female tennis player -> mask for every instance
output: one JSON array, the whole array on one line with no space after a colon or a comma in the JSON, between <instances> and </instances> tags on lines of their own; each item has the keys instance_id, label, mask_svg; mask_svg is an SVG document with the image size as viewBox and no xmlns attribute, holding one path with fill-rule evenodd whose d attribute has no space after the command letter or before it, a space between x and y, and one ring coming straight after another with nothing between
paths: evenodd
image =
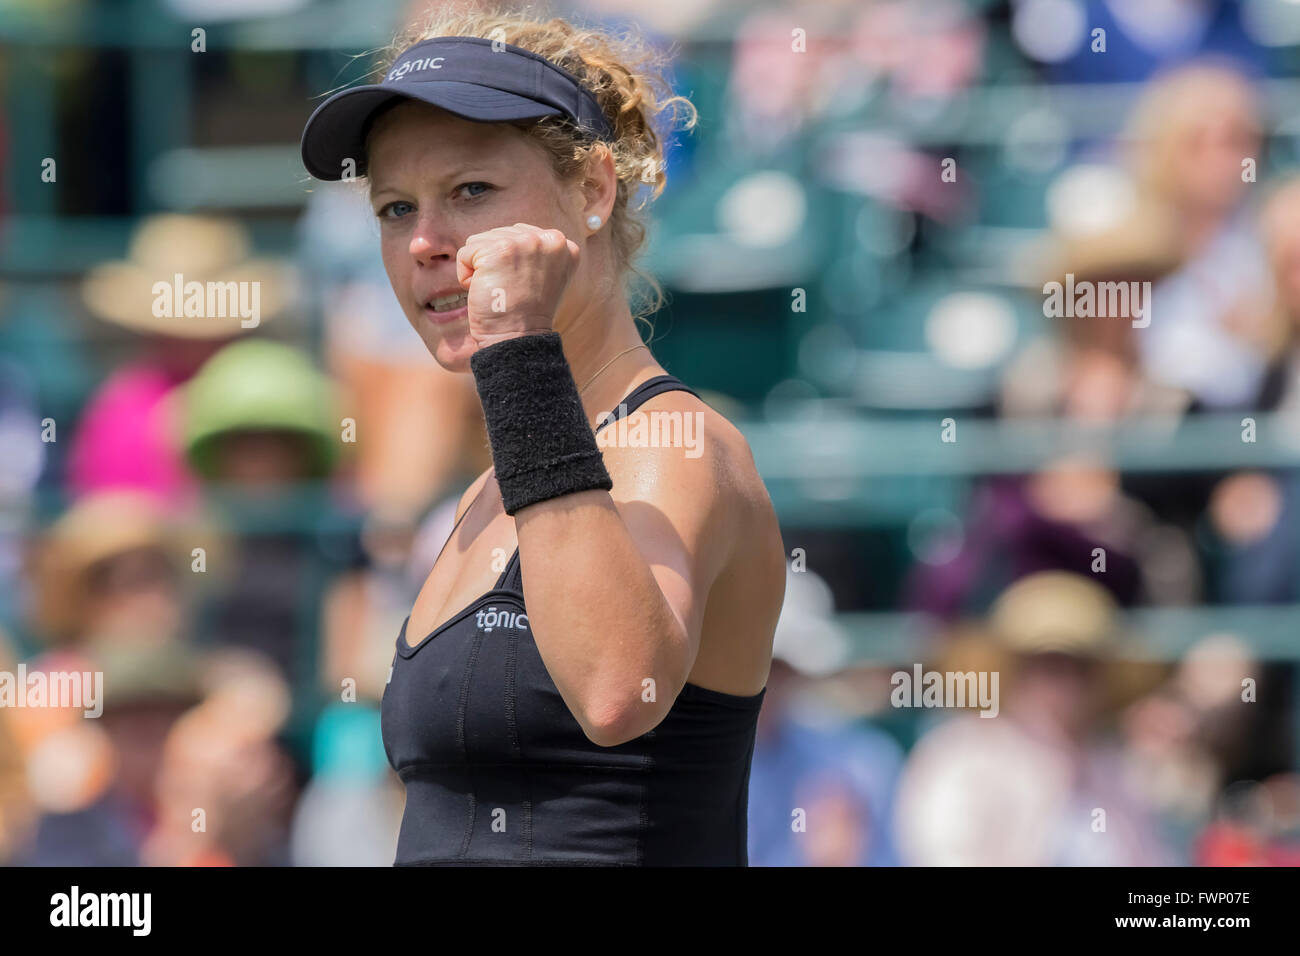
<instances>
[{"instance_id":1,"label":"female tennis player","mask_svg":"<svg viewBox=\"0 0 1300 956\"><path fill-rule=\"evenodd\" d=\"M381 711L385 752L407 788L395 864L746 865L748 779L754 738L785 581L784 550L769 498L739 431L658 364L638 336L624 281L645 232L628 203L643 178L662 189L662 155L652 122L666 104L636 43L553 19L473 13L441 14L398 41L380 82L340 92L321 104L306 125L301 151L309 172L328 181L364 174L393 291L435 360L447 370L472 373L483 408L494 466L472 484L459 504L455 526L401 631ZM697 450L649 438L689 418L702 426ZM622 437L597 439L602 426Z\"/></svg>"}]
</instances>

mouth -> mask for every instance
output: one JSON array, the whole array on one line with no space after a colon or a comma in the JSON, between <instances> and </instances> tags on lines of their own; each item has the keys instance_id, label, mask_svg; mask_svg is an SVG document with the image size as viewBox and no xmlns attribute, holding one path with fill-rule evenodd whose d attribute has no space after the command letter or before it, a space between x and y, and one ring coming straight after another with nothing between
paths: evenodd
<instances>
[{"instance_id":1,"label":"mouth","mask_svg":"<svg viewBox=\"0 0 1300 956\"><path fill-rule=\"evenodd\" d=\"M468 292L464 291L434 296L422 303L422 309L427 317L432 321L438 324L445 324L464 317L467 313Z\"/></svg>"}]
</instances>

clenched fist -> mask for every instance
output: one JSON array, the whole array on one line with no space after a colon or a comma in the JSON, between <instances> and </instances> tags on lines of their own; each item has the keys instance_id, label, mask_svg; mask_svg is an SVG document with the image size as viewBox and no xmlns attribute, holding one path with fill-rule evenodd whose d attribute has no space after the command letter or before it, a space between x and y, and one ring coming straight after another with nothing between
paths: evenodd
<instances>
[{"instance_id":1,"label":"clenched fist","mask_svg":"<svg viewBox=\"0 0 1300 956\"><path fill-rule=\"evenodd\" d=\"M556 229L543 229L522 222L469 236L456 257L457 279L468 292L467 313L470 334L480 349L520 335L552 330L556 309L577 265L581 248Z\"/></svg>"}]
</instances>

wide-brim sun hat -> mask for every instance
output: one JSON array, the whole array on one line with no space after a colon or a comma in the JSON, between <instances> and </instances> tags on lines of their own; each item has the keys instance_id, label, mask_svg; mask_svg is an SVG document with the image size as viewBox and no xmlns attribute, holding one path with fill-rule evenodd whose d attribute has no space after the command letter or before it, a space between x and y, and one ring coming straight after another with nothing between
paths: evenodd
<instances>
[{"instance_id":1,"label":"wide-brim sun hat","mask_svg":"<svg viewBox=\"0 0 1300 956\"><path fill-rule=\"evenodd\" d=\"M217 471L216 448L220 437L233 432L272 431L299 433L309 439L312 456L309 469L314 477L326 476L338 459L340 451L335 389L330 379L313 365L307 356L290 346L264 339L247 339L232 343L213 356L185 386L179 398L186 454L195 470L205 477L214 477Z\"/></svg>"},{"instance_id":2,"label":"wide-brim sun hat","mask_svg":"<svg viewBox=\"0 0 1300 956\"><path fill-rule=\"evenodd\" d=\"M1185 252L1176 222L1167 208L1153 203L1143 203L1114 224L1093 232L1051 235L1042 248L1043 282L1064 282L1068 274L1074 282L1115 280L1156 281L1176 270L1185 260Z\"/></svg>"},{"instance_id":3,"label":"wide-brim sun hat","mask_svg":"<svg viewBox=\"0 0 1300 956\"><path fill-rule=\"evenodd\" d=\"M1048 192L1049 229L1035 249L1038 283L1063 282L1068 273L1076 282L1114 280L1155 281L1180 267L1187 254L1186 238L1174 210L1159 198L1142 193L1126 172L1111 167L1080 165L1063 172Z\"/></svg>"},{"instance_id":4,"label":"wide-brim sun hat","mask_svg":"<svg viewBox=\"0 0 1300 956\"><path fill-rule=\"evenodd\" d=\"M1114 650L1117 643L1119 624L1118 607L1108 590L1096 582L1077 574L1061 571L1045 571L1027 575L1009 586L996 601L990 612L991 629L999 644L1007 649L1020 654L1061 654L1080 657L1101 657Z\"/></svg>"},{"instance_id":5,"label":"wide-brim sun hat","mask_svg":"<svg viewBox=\"0 0 1300 956\"><path fill-rule=\"evenodd\" d=\"M420 41L401 53L379 83L357 86L334 94L318 106L306 123L301 142L301 156L308 173L321 180L333 181L366 174L365 142L371 127L381 111L406 99L430 104L464 119L481 122L523 122L565 116L590 137L610 139L613 130L595 98L573 74L536 53L511 44L478 37L449 36Z\"/></svg>"},{"instance_id":6,"label":"wide-brim sun hat","mask_svg":"<svg viewBox=\"0 0 1300 956\"><path fill-rule=\"evenodd\" d=\"M290 265L277 259L253 256L246 232L238 222L225 218L168 213L146 217L133 232L127 259L101 263L89 270L81 285L83 305L95 316L133 331L189 339L214 339L241 335L285 311L297 291L296 273ZM257 297L257 315L251 318L241 314L239 305L251 306L254 293ZM202 290L202 308L185 313L187 301L197 303L195 282Z\"/></svg>"},{"instance_id":7,"label":"wide-brim sun hat","mask_svg":"<svg viewBox=\"0 0 1300 956\"><path fill-rule=\"evenodd\" d=\"M190 572L193 548L202 546L216 567L225 544L220 533L201 516L175 512L150 494L126 488L96 492L79 499L46 530L35 556L33 612L36 626L45 639L55 644L77 636L85 622L82 617L86 595L86 572L100 562L137 550L154 550L164 554L179 572ZM207 583L204 574L184 578L196 584Z\"/></svg>"}]
</instances>

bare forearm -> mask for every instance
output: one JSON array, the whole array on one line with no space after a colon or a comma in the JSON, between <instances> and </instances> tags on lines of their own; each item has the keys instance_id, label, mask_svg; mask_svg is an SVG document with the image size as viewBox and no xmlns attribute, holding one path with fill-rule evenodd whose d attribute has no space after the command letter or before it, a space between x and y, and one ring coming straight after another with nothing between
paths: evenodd
<instances>
[{"instance_id":1,"label":"bare forearm","mask_svg":"<svg viewBox=\"0 0 1300 956\"><path fill-rule=\"evenodd\" d=\"M545 501L519 511L516 521L529 623L543 661L574 716L592 738L634 736L652 728L664 716L685 680L688 642L685 625L676 615L607 492L594 490Z\"/></svg>"}]
</instances>

